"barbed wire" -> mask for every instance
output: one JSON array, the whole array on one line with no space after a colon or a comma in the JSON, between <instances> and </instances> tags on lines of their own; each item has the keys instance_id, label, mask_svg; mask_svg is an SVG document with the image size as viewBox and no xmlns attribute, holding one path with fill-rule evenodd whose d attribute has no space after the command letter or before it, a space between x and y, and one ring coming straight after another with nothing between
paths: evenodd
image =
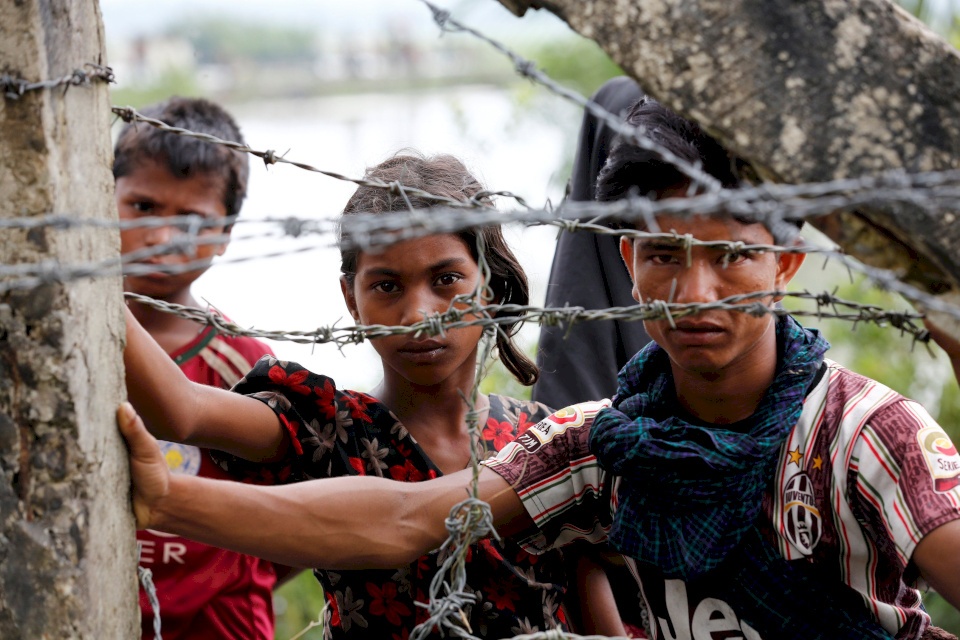
<instances>
[{"instance_id":1,"label":"barbed wire","mask_svg":"<svg viewBox=\"0 0 960 640\"><path fill-rule=\"evenodd\" d=\"M154 635L154 640L162 640L162 624L160 612L160 606L155 585L153 581L153 577L152 570L143 566L138 564L137 569L139 581L148 599L153 615L153 622L152 627Z\"/></svg>"},{"instance_id":2,"label":"barbed wire","mask_svg":"<svg viewBox=\"0 0 960 640\"><path fill-rule=\"evenodd\" d=\"M89 62L84 64L82 68L77 68L71 73L58 78L38 81L31 81L8 74L0 74L0 91L7 100L17 100L30 91L49 89L63 86L65 91L74 86L85 86L94 81L100 81L108 83L116 82L111 68L97 63Z\"/></svg>"},{"instance_id":3,"label":"barbed wire","mask_svg":"<svg viewBox=\"0 0 960 640\"><path fill-rule=\"evenodd\" d=\"M721 190L722 185L715 177L703 171L699 164L690 163L647 137L645 128L629 125L618 116L597 103L566 87L555 82L547 75L538 69L535 63L524 58L501 43L470 27L466 26L452 18L450 12L439 8L427 0L421 0L430 10L436 23L444 33L451 32L468 34L486 43L510 59L518 73L544 87L556 95L585 109L613 131L644 149L653 153L659 158L675 167L695 184L709 191Z\"/></svg>"},{"instance_id":4,"label":"barbed wire","mask_svg":"<svg viewBox=\"0 0 960 640\"><path fill-rule=\"evenodd\" d=\"M635 198L613 203L568 203L557 209L532 209L501 212L491 209L438 207L410 212L398 212L389 216L361 214L343 217L341 246L369 251L393 243L437 233L453 233L472 227L513 222L552 225L564 230L677 240L689 249L703 244L695 239L628 229L611 228L596 221L614 219L655 228L657 215L682 216L721 214L768 221L771 217L794 221L873 203L902 202L950 216L960 205L960 170L914 174L892 171L880 175L800 185L766 185L659 201ZM960 319L960 308L899 280L898 274L859 263L834 249L799 246L755 245L745 247L736 243L713 242L709 246L735 252L745 250L787 253L821 253L838 260L848 269L862 274L884 289L896 292L924 308L940 311ZM117 260L64 266L50 261L33 265L0 265L0 291L29 288L52 282L118 274ZM45 225L65 229L83 226L131 228L172 225L190 229L191 238L201 230L223 223L198 216L185 216L183 220L145 217L137 220L107 221L53 215L34 218L17 218L0 221L0 227L33 229ZM227 224L252 223L280 225L283 235L295 237L313 233L326 235L336 228L338 221L287 217L262 220L223 219ZM149 271L157 273L179 273L209 266L209 260L178 266L151 265ZM177 237L170 252L186 252L189 240ZM289 254L288 250L259 256L265 259ZM227 264L255 259L246 257L219 261ZM127 274L135 274L137 268L132 265ZM312 250L300 247L297 252Z\"/></svg>"},{"instance_id":5,"label":"barbed wire","mask_svg":"<svg viewBox=\"0 0 960 640\"><path fill-rule=\"evenodd\" d=\"M125 257L107 259L100 261L70 265L61 265L57 260L46 260L39 262L14 265L0 265L0 294L10 291L31 289L47 284L67 282L77 280L124 276L141 276L155 274L176 275L209 268L213 263L232 265L288 257L293 255L317 251L325 248L320 245L309 245L245 256L226 258L209 257L178 264L166 264L135 262ZM144 249L142 256L163 255L176 252L175 246Z\"/></svg>"},{"instance_id":6,"label":"barbed wire","mask_svg":"<svg viewBox=\"0 0 960 640\"><path fill-rule=\"evenodd\" d=\"M604 228L603 222L617 222L620 227L641 225L656 231L656 216L683 218L716 215L731 216L771 226L789 224L788 239L797 233L796 223L838 212L873 205L907 204L930 213L954 214L960 207L960 170L908 174L901 170L891 170L880 174L815 183L794 184L766 184L695 195L690 197L653 200L637 196L611 202L584 202L568 201L556 208L532 208L502 212L495 210L431 209L432 217L425 220L422 213L398 212L390 216L358 214L343 218L342 225L346 244L355 248L366 249L435 233L452 233L479 226L508 223L551 224L572 232L585 228L598 233L623 233L621 228Z\"/></svg>"},{"instance_id":7,"label":"barbed wire","mask_svg":"<svg viewBox=\"0 0 960 640\"><path fill-rule=\"evenodd\" d=\"M155 274L175 275L207 268L213 263L213 257L176 264L162 264L137 262L151 257L173 253L190 254L198 246L223 243L230 238L224 235L201 238L184 235L168 242L117 258L70 265L63 265L53 260L32 263L9 265L0 264L0 292L33 288L45 284L90 278ZM960 306L901 281L897 273L864 264L835 249L806 244L786 247L772 244L750 244L733 241L701 241L687 234L655 233L637 230L612 229L598 224L573 221L555 221L560 228L597 233L624 235L628 237L653 239L675 244L686 251L689 263L692 248L700 246L725 252L732 256L740 253L761 252L819 254L839 262L849 271L859 273L876 284L879 288L897 293L922 309L938 311L960 320ZM319 244L232 258L218 258L217 264L234 264L282 257L323 249ZM441 227L432 233L446 233L461 229L460 223L490 224L501 219L500 214L485 213L482 219L470 218L448 225L446 215L432 218ZM293 231L293 238L305 231L320 233L324 225L315 221L298 221L289 218L268 221L283 226L285 235ZM390 218L406 218L406 213L396 213L389 216L349 216L344 219L344 226L352 224L352 218L360 218L377 230ZM367 246L365 239L358 239L350 229L345 236L344 246ZM384 245L382 236L368 251ZM154 224L154 220L139 220L137 224ZM406 239L394 236L394 243ZM391 223L387 229L396 229ZM375 237L372 231L367 239Z\"/></svg>"},{"instance_id":8,"label":"barbed wire","mask_svg":"<svg viewBox=\"0 0 960 640\"><path fill-rule=\"evenodd\" d=\"M672 324L676 319L713 311L735 311L757 316L770 314L845 320L854 324L867 323L896 328L922 342L928 341L928 333L914 321L922 320L923 315L915 312L886 310L881 307L843 299L830 292L768 290L735 295L712 302L700 303L682 303L655 301L624 307L616 307L594 310L577 307L545 307L509 304L473 304L447 309L444 313L426 314L423 320L409 325L354 325L339 327L334 324L310 330L266 330L244 327L223 317L213 306L204 309L176 304L128 292L124 294L126 299L203 325L211 326L224 335L259 338L305 344L321 344L332 343L338 346L363 343L367 340L396 335L443 335L446 331L474 326L495 327L520 321L538 323L542 325L572 325L580 322L611 320L631 321L666 320ZM790 298L812 302L816 310L786 309L756 301L763 298Z\"/></svg>"},{"instance_id":9,"label":"barbed wire","mask_svg":"<svg viewBox=\"0 0 960 640\"><path fill-rule=\"evenodd\" d=\"M466 568L472 545L489 536L500 539L493 525L493 520L489 505L478 497L480 466L477 453L478 445L482 440L477 402L480 392L480 386L494 358L494 332L485 332L482 337L476 375L469 396L461 395L467 407L466 421L470 446L469 468L472 474L469 497L453 507L445 521L448 537L437 552L442 560L428 587L426 605L415 601L416 605L427 609L428 617L411 631L410 640L425 640L438 628L444 636L448 634L462 638L474 638L464 609L469 605L476 604L478 597L468 590ZM478 248L481 271L489 272L481 238ZM481 278L474 294L479 296L485 280Z\"/></svg>"},{"instance_id":10,"label":"barbed wire","mask_svg":"<svg viewBox=\"0 0 960 640\"><path fill-rule=\"evenodd\" d=\"M120 258L63 265L55 261L13 264L0 264L0 279L9 279L0 283L0 291L33 287L36 277L45 282L66 282L78 279L117 275L117 265L123 265L122 275L139 275L150 273L174 275L210 266L214 258L208 258L185 264L140 263L151 258L172 254L193 256L200 247L227 243L287 237L290 232L290 220L284 220L279 235L262 234L236 237L224 233L200 237L194 229L183 235L173 235L170 240L126 253ZM636 230L619 230L588 223L576 223L573 230L647 239L677 246L686 252L689 264L692 248L699 247L721 251L731 255L762 252L807 254L814 253L829 253L834 250L809 244L786 247L780 245L722 240L700 240L689 234L655 233ZM288 256L291 250L218 260L221 265L258 259ZM379 242L363 251L375 251L388 245L384 242ZM347 240L340 243L340 248L350 248L358 244ZM302 247L297 250L316 250L330 245ZM396 237L394 244L410 238ZM22 283L9 278L23 278Z\"/></svg>"},{"instance_id":11,"label":"barbed wire","mask_svg":"<svg viewBox=\"0 0 960 640\"><path fill-rule=\"evenodd\" d=\"M926 309L941 311L960 319L959 308L901 281L896 273L862 264L832 248L788 244L798 232L790 223L866 206L899 204L930 213L952 214L960 208L960 171L911 174L898 171L852 179L797 185L763 185L727 190L697 164L687 163L645 136L644 129L630 126L596 103L554 82L533 64L491 38L454 20L449 13L424 0L443 33L458 32L477 37L511 59L518 73L559 96L581 106L615 132L676 167L701 191L688 198L655 201L635 196L615 203L565 203L558 207L533 208L521 197L508 191L482 191L465 202L393 182L351 177L248 146L174 126L145 116L130 107L112 108L123 121L143 124L254 155L268 165L282 163L361 186L382 189L401 198L418 197L438 206L384 216L353 215L343 218L343 246L370 251L404 240L507 222L556 226L561 230L664 240L685 248L704 247L728 252L821 253ZM892 327L922 343L930 336L918 323L923 314L888 310L843 299L833 293L758 291L706 303L653 302L591 311L580 307L545 308L529 305L482 305L468 300L481 300L489 278L483 277L472 297L461 297L444 313L426 314L422 321L406 326L367 325L319 327L310 331L262 330L241 327L210 309L191 308L128 293L126 299L214 328L225 334L313 344L332 343L340 347L394 334L436 334L469 326L489 328L476 380L467 401L471 443L479 441L476 405L479 384L492 357L492 334L504 325L523 321L551 325L603 320L665 320L671 324L686 316L717 311L830 318ZM281 237L332 233L336 221L290 218L260 220L187 216L174 220L147 216L137 220L107 221L60 215L0 220L0 228L25 230L41 228L64 230L85 227L120 230L172 226L184 231L165 243L109 260L70 265L49 261L30 264L0 265L0 292L81 278L154 273L176 274L208 267L210 258L176 265L142 264L142 260L173 253L195 255L200 246L223 243L231 237L222 233L200 238L210 228L249 223L277 225ZM465 556L472 543L495 533L488 505L478 499L476 446L471 446L472 496L454 507L446 523L449 536L442 549L445 560L430 586L427 622L414 629L411 637L417 640L436 628L459 638L474 638L463 610L475 597L466 590ZM656 216L683 217L720 214L763 223L773 232L775 244L749 244L733 241L702 241L691 236L659 231ZM53 80L32 82L6 75L0 76L0 87L6 99L18 99L28 91L85 85L93 81L114 81L110 68L88 63L84 69ZM600 639L554 630L515 636L513 640ZM816 308L786 310L769 302L782 297L808 301ZM503 197L516 202L520 209L504 213L491 208L490 198ZM218 262L227 264L290 255L288 250ZM482 250L478 259L481 273L490 274ZM646 229L611 228L614 221ZM313 246L297 248L296 252L317 250ZM154 622L159 635L159 614Z\"/></svg>"},{"instance_id":12,"label":"barbed wire","mask_svg":"<svg viewBox=\"0 0 960 640\"><path fill-rule=\"evenodd\" d=\"M484 205L475 206L469 201L455 201L456 206L449 206L450 197L432 196L444 205L384 215L359 213L337 219L300 218L291 216L277 218L249 219L236 216L216 219L193 215L174 218L144 216L134 220L105 220L58 214L0 220L0 228L26 230L45 227L64 229L88 227L128 229L159 226L203 229L241 224L273 224L283 226L288 235L296 236L310 233L329 233L342 223L345 247L366 250L436 233L452 233L475 227L510 223L554 225L569 231L585 229L598 233L623 233L623 229L605 227L602 222L616 222L622 225L644 225L653 230L657 230L656 215L682 218L716 215L733 216L769 226L780 223L796 223L837 212L874 205L906 204L932 214L955 215L960 208L960 170L908 174L898 169L874 175L803 184L765 184L664 200L653 200L637 196L611 202L565 202L557 207L532 207L503 211ZM402 184L375 181L364 186L387 188L393 185L411 195L418 195ZM500 195L509 193L488 191L484 193ZM795 226L788 235L796 235Z\"/></svg>"},{"instance_id":13,"label":"barbed wire","mask_svg":"<svg viewBox=\"0 0 960 640\"><path fill-rule=\"evenodd\" d=\"M268 166L279 163L293 166L303 170L319 174L342 181L350 182L363 187L382 189L393 195L406 199L412 196L431 202L454 208L472 207L490 207L490 197L508 197L525 206L525 202L522 197L507 191L493 191L483 190L465 200L435 194L422 189L405 185L398 181L386 182L378 179L350 177L335 171L321 169L307 163L286 159L286 152L280 156L273 150L256 150L244 144L219 138L210 134L202 133L179 127L172 126L160 120L145 116L132 107L114 107L111 111L126 122L144 123L169 133L197 139L229 148L235 151L249 154L259 158Z\"/></svg>"}]
</instances>

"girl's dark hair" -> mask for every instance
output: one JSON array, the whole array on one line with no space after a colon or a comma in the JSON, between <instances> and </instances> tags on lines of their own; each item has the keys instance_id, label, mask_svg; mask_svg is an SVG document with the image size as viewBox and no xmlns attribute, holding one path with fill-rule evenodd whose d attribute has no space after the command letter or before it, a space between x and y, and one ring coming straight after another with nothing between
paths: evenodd
<instances>
[{"instance_id":1,"label":"girl's dark hair","mask_svg":"<svg viewBox=\"0 0 960 640\"><path fill-rule=\"evenodd\" d=\"M424 156L413 151L403 151L366 171L365 178L389 183L395 182L436 195L466 201L483 191L483 187L458 159L449 155ZM478 240L482 243L485 258L490 270L489 286L499 304L527 305L529 301L529 289L526 274L504 239L500 225L472 228L456 233L468 246L474 259L479 261ZM385 214L416 209L429 209L438 203L413 195L397 196L382 188L359 186L344 208L343 216L359 214ZM539 378L539 368L512 342L524 314L499 312L496 317L512 316L518 319L501 325L496 340L499 356L505 367L524 385L532 385ZM341 270L351 288L356 275L359 249L345 247L341 241ZM346 237L341 227L340 241Z\"/></svg>"}]
</instances>

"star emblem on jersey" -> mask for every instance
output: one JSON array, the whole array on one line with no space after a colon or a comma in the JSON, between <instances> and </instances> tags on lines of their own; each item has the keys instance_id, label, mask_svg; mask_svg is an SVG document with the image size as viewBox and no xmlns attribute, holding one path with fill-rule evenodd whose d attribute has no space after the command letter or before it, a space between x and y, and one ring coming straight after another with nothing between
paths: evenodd
<instances>
[{"instance_id":1,"label":"star emblem on jersey","mask_svg":"<svg viewBox=\"0 0 960 640\"><path fill-rule=\"evenodd\" d=\"M821 470L823 461L822 457L818 455L812 459L813 463L813 469L816 470Z\"/></svg>"},{"instance_id":2,"label":"star emblem on jersey","mask_svg":"<svg viewBox=\"0 0 960 640\"><path fill-rule=\"evenodd\" d=\"M801 471L792 476L787 482L783 491L783 507L781 527L786 538L803 556L809 556L819 541L822 533L822 520L820 512L816 505L812 481L806 473Z\"/></svg>"},{"instance_id":3,"label":"star emblem on jersey","mask_svg":"<svg viewBox=\"0 0 960 640\"><path fill-rule=\"evenodd\" d=\"M795 450L788 451L789 455L789 463L793 463L799 466L804 455L800 450L799 444Z\"/></svg>"}]
</instances>

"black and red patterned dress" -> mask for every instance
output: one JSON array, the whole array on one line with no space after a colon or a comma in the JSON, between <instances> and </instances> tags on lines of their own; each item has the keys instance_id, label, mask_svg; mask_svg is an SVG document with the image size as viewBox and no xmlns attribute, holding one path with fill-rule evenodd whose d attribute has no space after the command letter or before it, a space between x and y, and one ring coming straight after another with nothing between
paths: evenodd
<instances>
[{"instance_id":1,"label":"black and red patterned dress","mask_svg":"<svg viewBox=\"0 0 960 640\"><path fill-rule=\"evenodd\" d=\"M443 475L386 405L366 394L338 389L330 378L312 373L296 364L265 356L233 390L257 398L272 408L292 438L289 456L277 463L258 465L220 454L219 463L234 476L277 483L343 476L370 475L415 483ZM473 546L467 562L467 586L479 599L466 612L473 634L483 637L500 638L565 626L560 606L567 584L559 551L536 556L526 553L514 542L486 539ZM405 640L414 626L427 618L427 609L414 603L427 603L429 583L438 569L438 552L433 552L402 568L387 570L339 570L331 568L315 569L329 605L325 628L325 638ZM481 459L491 455L552 412L544 405L491 394L489 413L479 445Z\"/></svg>"}]
</instances>

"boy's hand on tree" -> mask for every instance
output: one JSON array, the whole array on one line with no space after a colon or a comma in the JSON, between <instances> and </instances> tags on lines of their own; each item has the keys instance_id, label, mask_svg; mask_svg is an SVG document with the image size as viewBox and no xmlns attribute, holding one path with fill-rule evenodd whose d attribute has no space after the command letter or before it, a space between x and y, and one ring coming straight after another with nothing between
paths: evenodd
<instances>
[{"instance_id":1,"label":"boy's hand on tree","mask_svg":"<svg viewBox=\"0 0 960 640\"><path fill-rule=\"evenodd\" d=\"M117 410L117 418L120 430L126 441L129 452L131 477L133 488L133 507L138 530L147 528L152 524L154 510L158 507L159 503L169 493L170 475L168 466L154 437L148 433L140 417L129 403L123 402Z\"/></svg>"}]
</instances>

